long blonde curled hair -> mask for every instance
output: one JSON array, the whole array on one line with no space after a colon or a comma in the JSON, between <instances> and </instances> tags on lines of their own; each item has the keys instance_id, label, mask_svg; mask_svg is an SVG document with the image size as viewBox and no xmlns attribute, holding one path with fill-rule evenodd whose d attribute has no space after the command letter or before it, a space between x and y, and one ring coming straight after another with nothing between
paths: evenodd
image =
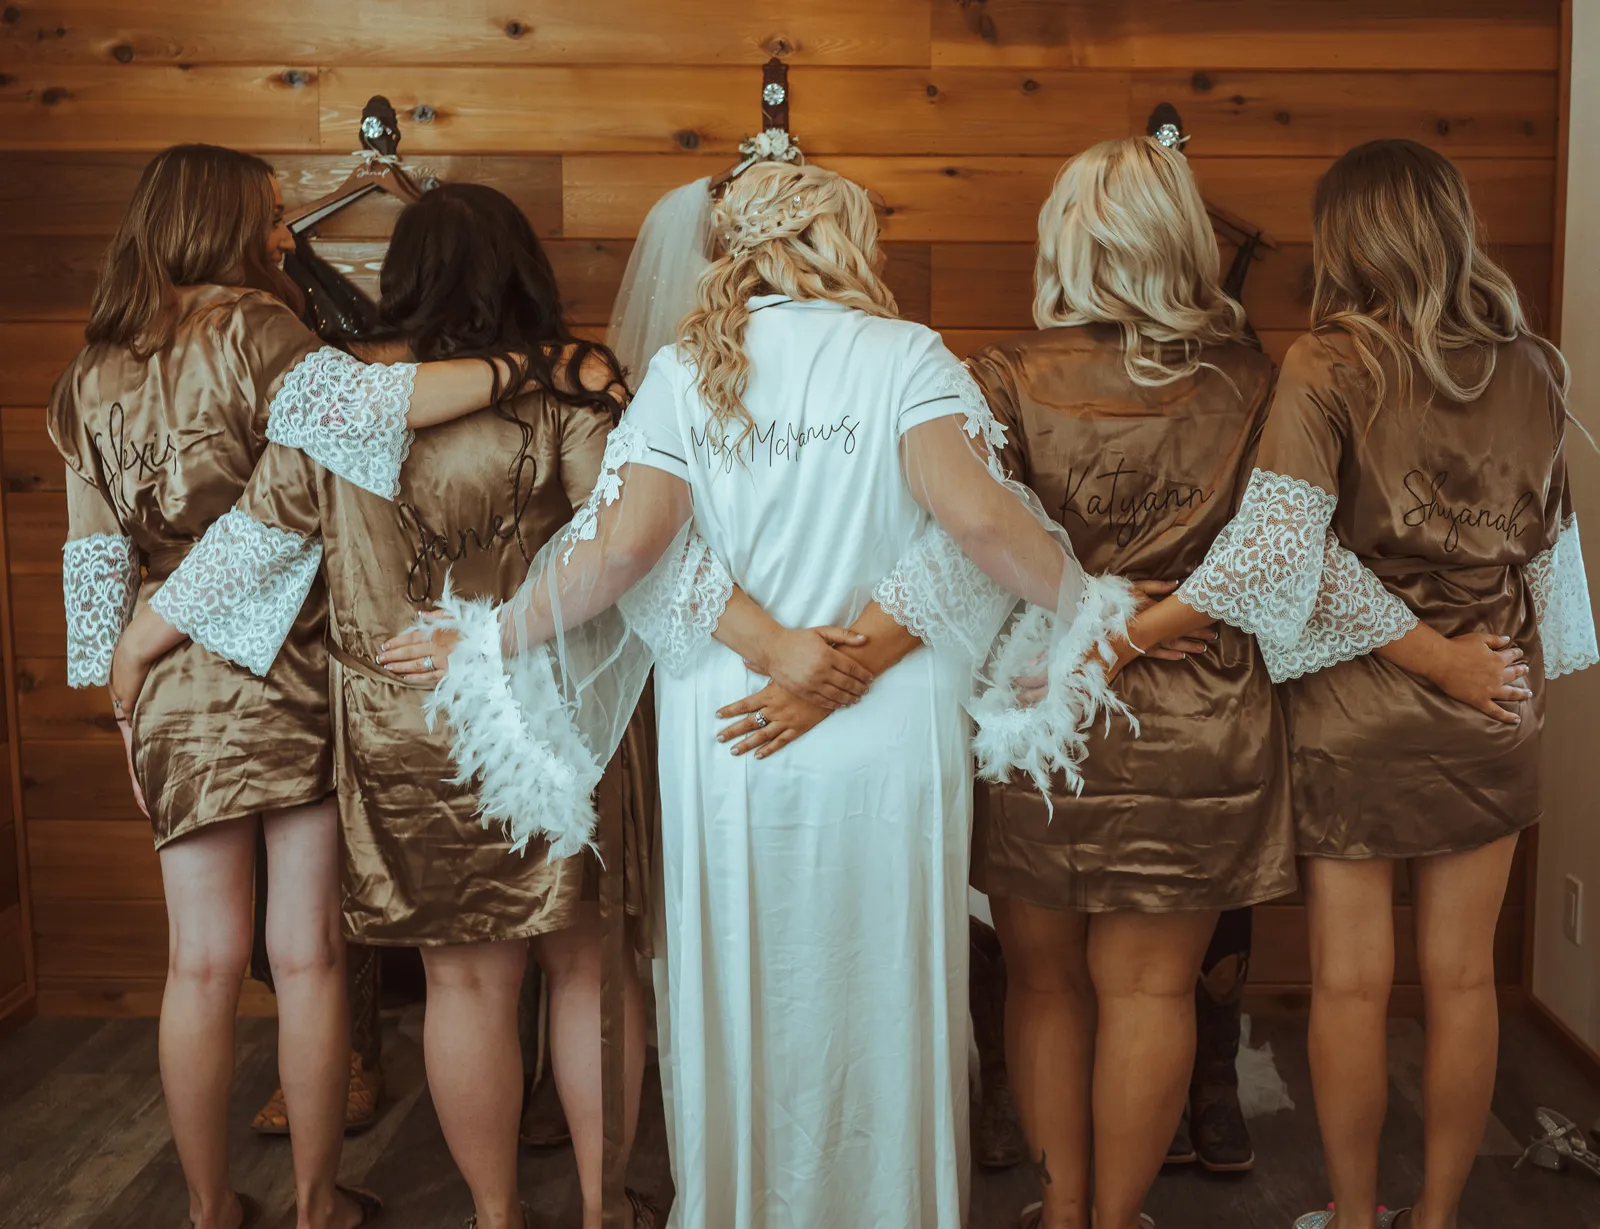
<instances>
[{"instance_id":1,"label":"long blonde curled hair","mask_svg":"<svg viewBox=\"0 0 1600 1229\"><path fill-rule=\"evenodd\" d=\"M1146 136L1103 141L1065 163L1039 215L1033 320L1038 328L1102 323L1117 325L1123 336L1124 365L1132 382L1149 387L1167 385L1196 373L1203 366L1202 347L1237 340L1245 335L1244 309L1221 288L1220 252L1192 171L1183 156Z\"/></svg>"},{"instance_id":2,"label":"long blonde curled hair","mask_svg":"<svg viewBox=\"0 0 1600 1229\"><path fill-rule=\"evenodd\" d=\"M891 317L899 314L895 299L879 275L878 225L870 200L862 188L834 172L818 167L762 162L730 182L713 215L720 253L698 282L696 307L687 314L677 330L686 354L696 364L698 389L713 421L726 430L739 423L741 441L755 426L743 401L751 364L743 343L750 316L747 300L759 294L779 293L795 300L825 300L840 303L873 315Z\"/></svg>"},{"instance_id":3,"label":"long blonde curled hair","mask_svg":"<svg viewBox=\"0 0 1600 1229\"><path fill-rule=\"evenodd\" d=\"M1495 375L1497 346L1531 334L1512 278L1483 250L1478 222L1463 175L1449 159L1417 141L1389 139L1362 143L1338 159L1320 179L1313 203L1313 259L1315 274L1311 320L1313 330L1336 328L1348 335L1381 403L1388 387L1382 360L1387 356L1396 366L1400 402L1409 402L1417 375L1455 403L1477 400ZM1553 345L1535 337L1549 355L1563 394L1569 378L1566 362Z\"/></svg>"}]
</instances>

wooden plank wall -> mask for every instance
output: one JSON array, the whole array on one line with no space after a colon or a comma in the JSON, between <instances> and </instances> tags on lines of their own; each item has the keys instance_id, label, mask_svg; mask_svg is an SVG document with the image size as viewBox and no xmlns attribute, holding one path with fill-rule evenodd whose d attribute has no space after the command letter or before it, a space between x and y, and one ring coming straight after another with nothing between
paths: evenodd
<instances>
[{"instance_id":1,"label":"wooden plank wall","mask_svg":"<svg viewBox=\"0 0 1600 1229\"><path fill-rule=\"evenodd\" d=\"M382 92L401 112L406 157L442 176L494 183L519 201L550 245L577 322L603 326L638 223L663 190L725 167L758 118L759 65L772 53L790 61L793 130L811 156L879 190L889 203L890 276L906 314L940 328L958 352L1028 323L1034 218L1062 158L1098 139L1142 130L1156 102L1176 104L1193 136L1188 152L1209 198L1268 229L1284 246L1252 271L1245 302L1270 351L1280 353L1306 321L1310 191L1328 161L1361 139L1402 134L1431 143L1461 162L1495 243L1539 316L1548 316L1557 120L1557 0L816 0L458 0L350 4L72 0L0 0L0 433L12 608L16 723L41 1003L46 1010L149 1010L161 982L164 928L157 867L129 792L104 697L65 689L59 564L64 525L61 473L41 424L51 378L76 348L97 260L146 155L174 141L207 140L253 149L275 161L291 204L343 179L363 103ZM1303 911L1293 902L1262 910L1255 977L1289 1002L1306 980ZM363 204L324 228L326 253L370 280L381 257L393 207ZM1520 875L1501 927L1504 983L1520 981L1523 923ZM9 973L5 932L20 916L0 860L0 995ZM1401 952L1401 981L1416 982L1415 959Z\"/></svg>"}]
</instances>

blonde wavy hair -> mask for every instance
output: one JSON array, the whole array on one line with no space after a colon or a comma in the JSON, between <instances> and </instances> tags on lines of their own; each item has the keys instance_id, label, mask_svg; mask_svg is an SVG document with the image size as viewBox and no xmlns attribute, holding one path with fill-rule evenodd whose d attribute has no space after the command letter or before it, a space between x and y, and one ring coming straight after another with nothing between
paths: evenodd
<instances>
[{"instance_id":1,"label":"blonde wavy hair","mask_svg":"<svg viewBox=\"0 0 1600 1229\"><path fill-rule=\"evenodd\" d=\"M1477 219L1464 178L1453 163L1434 150L1411 140L1389 139L1365 143L1347 152L1320 178L1314 200L1313 260L1315 276L1311 317L1313 330L1340 329L1349 337L1381 403L1388 388L1382 360L1388 356L1397 368L1397 393L1402 403L1410 401L1417 375L1452 401L1469 402L1479 398L1494 376L1498 345L1532 335L1549 354L1563 395L1569 378L1566 362L1555 347L1530 331L1513 280L1483 249Z\"/></svg>"},{"instance_id":2,"label":"blonde wavy hair","mask_svg":"<svg viewBox=\"0 0 1600 1229\"><path fill-rule=\"evenodd\" d=\"M836 173L813 166L761 162L732 181L714 210L714 226L720 251L697 285L697 306L685 316L678 329L683 349L696 366L698 388L714 422L725 430L739 423L741 441L755 426L743 402L751 363L743 343L751 314L746 302L753 296L775 292L796 300L828 300L880 317L897 316L896 300L881 279L877 220L865 190Z\"/></svg>"},{"instance_id":3,"label":"blonde wavy hair","mask_svg":"<svg viewBox=\"0 0 1600 1229\"><path fill-rule=\"evenodd\" d=\"M1038 328L1099 323L1117 325L1123 335L1124 364L1131 380L1148 388L1171 384L1206 367L1201 348L1245 337L1245 310L1221 288L1220 252L1193 175L1184 157L1147 136L1103 141L1065 163L1039 215L1033 320Z\"/></svg>"}]
</instances>

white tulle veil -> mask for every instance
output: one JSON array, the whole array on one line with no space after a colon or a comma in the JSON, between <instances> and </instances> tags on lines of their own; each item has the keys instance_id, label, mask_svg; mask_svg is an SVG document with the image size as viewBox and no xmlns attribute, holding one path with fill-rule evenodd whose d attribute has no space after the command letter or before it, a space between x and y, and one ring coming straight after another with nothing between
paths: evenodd
<instances>
[{"instance_id":1,"label":"white tulle veil","mask_svg":"<svg viewBox=\"0 0 1600 1229\"><path fill-rule=\"evenodd\" d=\"M694 305L698 279L709 265L712 236L712 202L709 178L702 178L668 192L652 208L641 227L615 301L606 340L627 373L630 388L636 390L653 355L676 340L677 325Z\"/></svg>"}]
</instances>

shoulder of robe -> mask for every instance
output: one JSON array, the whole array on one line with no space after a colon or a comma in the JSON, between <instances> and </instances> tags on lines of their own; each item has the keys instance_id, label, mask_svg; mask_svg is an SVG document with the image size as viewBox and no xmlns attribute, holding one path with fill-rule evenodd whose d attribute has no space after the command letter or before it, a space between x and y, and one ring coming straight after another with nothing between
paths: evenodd
<instances>
[{"instance_id":1,"label":"shoulder of robe","mask_svg":"<svg viewBox=\"0 0 1600 1229\"><path fill-rule=\"evenodd\" d=\"M47 433L69 466L88 481L93 481L93 465L87 451L87 442L79 413L78 392L83 368L93 347L85 347L71 361L54 383L45 417Z\"/></svg>"}]
</instances>

